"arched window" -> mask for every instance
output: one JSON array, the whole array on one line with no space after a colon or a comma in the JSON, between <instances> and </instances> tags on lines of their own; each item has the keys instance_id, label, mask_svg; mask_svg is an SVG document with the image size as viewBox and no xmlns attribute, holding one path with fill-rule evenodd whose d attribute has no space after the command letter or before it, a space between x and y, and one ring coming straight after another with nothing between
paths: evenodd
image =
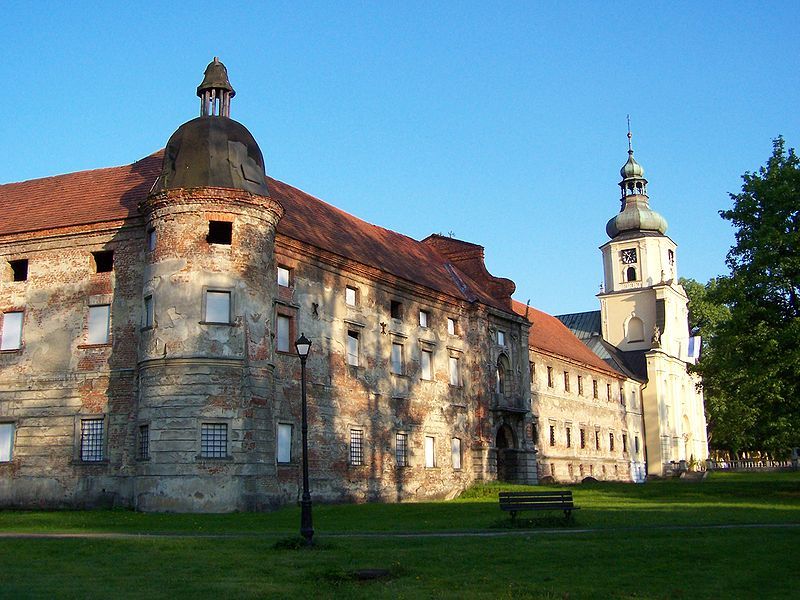
<instances>
[{"instance_id":1,"label":"arched window","mask_svg":"<svg viewBox=\"0 0 800 600\"><path fill-rule=\"evenodd\" d=\"M628 323L628 333L627 337L629 342L638 342L644 340L644 328L642 320L637 317L632 317Z\"/></svg>"},{"instance_id":2,"label":"arched window","mask_svg":"<svg viewBox=\"0 0 800 600\"><path fill-rule=\"evenodd\" d=\"M507 375L509 368L508 358L502 354L498 359L496 373L496 380L495 393L507 395L510 391L507 384Z\"/></svg>"},{"instance_id":3,"label":"arched window","mask_svg":"<svg viewBox=\"0 0 800 600\"><path fill-rule=\"evenodd\" d=\"M626 271L626 281L636 281L637 279L636 267L629 267Z\"/></svg>"}]
</instances>

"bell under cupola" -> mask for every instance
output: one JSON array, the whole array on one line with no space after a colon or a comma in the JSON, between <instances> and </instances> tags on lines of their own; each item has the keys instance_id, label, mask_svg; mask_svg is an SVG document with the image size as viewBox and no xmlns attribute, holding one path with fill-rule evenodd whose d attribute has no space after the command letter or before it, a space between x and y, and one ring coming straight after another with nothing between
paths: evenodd
<instances>
[{"instance_id":1,"label":"bell under cupola","mask_svg":"<svg viewBox=\"0 0 800 600\"><path fill-rule=\"evenodd\" d=\"M655 232L664 235L667 229L667 221L658 213L649 208L649 198L647 192L647 181L644 177L644 168L635 160L632 145L632 135L629 126L628 133L628 159L619 172L622 178L619 184L621 191L621 212L607 222L606 231L609 237L613 239L626 232L637 232L646 231Z\"/></svg>"},{"instance_id":2,"label":"bell under cupola","mask_svg":"<svg viewBox=\"0 0 800 600\"><path fill-rule=\"evenodd\" d=\"M213 61L208 65L204 73L204 79L197 89L197 94L201 101L201 116L221 116L230 118L230 109L231 99L235 96L235 92L230 83L225 65L219 61L219 57L214 57Z\"/></svg>"}]
</instances>

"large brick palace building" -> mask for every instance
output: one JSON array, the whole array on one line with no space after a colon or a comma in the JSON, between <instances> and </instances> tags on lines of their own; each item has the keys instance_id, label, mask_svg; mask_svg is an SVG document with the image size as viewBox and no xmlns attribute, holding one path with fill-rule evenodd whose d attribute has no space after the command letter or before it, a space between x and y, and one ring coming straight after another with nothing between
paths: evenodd
<instances>
[{"instance_id":1,"label":"large brick palace building","mask_svg":"<svg viewBox=\"0 0 800 600\"><path fill-rule=\"evenodd\" d=\"M300 366L293 342L302 333L313 342L308 362L311 489L320 500L400 500L453 496L475 481L501 479L533 484L546 475L565 482L584 478L642 480L647 473L661 475L679 461L705 458L707 452L702 400L688 371L686 297L677 280L674 243L665 235L666 221L649 208L643 172L631 153L622 173L622 211L608 224L609 242L602 247L606 282L599 312L555 318L513 300L514 282L488 273L480 245L438 235L420 241L365 222L287 184L267 177L261 150L246 128L229 117L233 91L224 66L214 59L198 89L202 115L180 126L162 150L129 165L0 185L0 506L123 505L143 510L219 511L267 508L298 499Z\"/></svg>"}]
</instances>

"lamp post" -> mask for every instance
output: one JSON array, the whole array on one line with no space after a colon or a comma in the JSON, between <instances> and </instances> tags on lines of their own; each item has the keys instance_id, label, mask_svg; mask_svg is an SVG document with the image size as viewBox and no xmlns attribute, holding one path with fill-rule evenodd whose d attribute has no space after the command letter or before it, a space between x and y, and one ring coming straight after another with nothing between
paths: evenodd
<instances>
[{"instance_id":1,"label":"lamp post","mask_svg":"<svg viewBox=\"0 0 800 600\"><path fill-rule=\"evenodd\" d=\"M295 347L301 362L301 387L302 409L302 423L301 427L302 439L302 454L303 488L301 500L301 517L300 532L309 546L313 543L312 504L309 489L308 464L308 444L307 435L308 431L307 416L306 373L306 361L312 343L302 333L300 337L295 343Z\"/></svg>"}]
</instances>

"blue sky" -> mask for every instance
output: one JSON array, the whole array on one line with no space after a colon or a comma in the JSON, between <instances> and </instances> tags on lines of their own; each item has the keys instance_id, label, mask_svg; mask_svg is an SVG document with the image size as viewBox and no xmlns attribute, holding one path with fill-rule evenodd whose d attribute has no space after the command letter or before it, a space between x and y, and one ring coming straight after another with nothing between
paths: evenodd
<instances>
[{"instance_id":1,"label":"blue sky","mask_svg":"<svg viewBox=\"0 0 800 600\"><path fill-rule=\"evenodd\" d=\"M605 222L619 210L619 169L627 158L626 115L631 115L636 155L648 178L651 205L669 220L668 235L678 243L678 273L703 281L728 271L723 262L734 233L717 212L731 205L728 193L740 190L740 175L763 164L771 152L771 139L781 133L792 148L800 144L798 41L800 6L795 2L744 3L464 2L136 2L1 2L4 58L0 67L5 109L0 183L129 163L162 147L175 128L199 113L195 91L207 63L217 54L227 66L236 94L231 115L251 129L265 156L268 173L366 220L418 238L437 231L484 245L489 271L517 282L517 299L552 313L594 310L603 268L598 247L606 241Z\"/></svg>"}]
</instances>

